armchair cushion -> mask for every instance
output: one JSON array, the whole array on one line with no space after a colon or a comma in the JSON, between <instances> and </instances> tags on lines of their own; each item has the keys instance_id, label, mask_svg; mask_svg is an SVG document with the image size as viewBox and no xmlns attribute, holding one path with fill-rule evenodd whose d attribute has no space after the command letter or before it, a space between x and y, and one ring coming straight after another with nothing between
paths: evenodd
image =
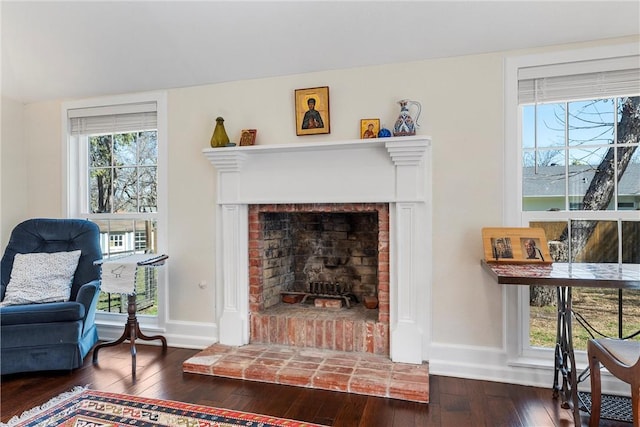
<instances>
[{"instance_id":1,"label":"armchair cushion","mask_svg":"<svg viewBox=\"0 0 640 427\"><path fill-rule=\"evenodd\" d=\"M41 252L22 254L18 252L15 256L9 283L7 285L4 298L0 306L4 306L62 301L68 301L70 297L72 281L77 267L81 252L80 250L66 252L57 252L49 253Z\"/></svg>"},{"instance_id":2,"label":"armchair cushion","mask_svg":"<svg viewBox=\"0 0 640 427\"><path fill-rule=\"evenodd\" d=\"M44 304L26 305L19 305L2 308L2 326L14 325L42 323L69 322L83 320L86 313L85 306L81 303L69 301L71 302L60 302Z\"/></svg>"}]
</instances>

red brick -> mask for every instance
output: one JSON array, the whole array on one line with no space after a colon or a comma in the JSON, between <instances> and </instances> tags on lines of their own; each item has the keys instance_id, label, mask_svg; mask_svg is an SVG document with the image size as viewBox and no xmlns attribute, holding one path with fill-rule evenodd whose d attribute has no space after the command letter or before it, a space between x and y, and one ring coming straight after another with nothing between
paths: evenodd
<instances>
[{"instance_id":1,"label":"red brick","mask_svg":"<svg viewBox=\"0 0 640 427\"><path fill-rule=\"evenodd\" d=\"M345 321L342 319L336 319L334 328L335 332L335 350L341 351L345 351Z\"/></svg>"},{"instance_id":2,"label":"red brick","mask_svg":"<svg viewBox=\"0 0 640 427\"><path fill-rule=\"evenodd\" d=\"M277 379L280 384L299 386L307 386L311 384L311 379L315 372L314 370L300 369L291 368L285 367L279 371Z\"/></svg>"},{"instance_id":3,"label":"red brick","mask_svg":"<svg viewBox=\"0 0 640 427\"><path fill-rule=\"evenodd\" d=\"M388 380L374 377L367 377L353 376L349 383L349 391L355 393L384 397L387 397L388 385Z\"/></svg>"},{"instance_id":4,"label":"red brick","mask_svg":"<svg viewBox=\"0 0 640 427\"><path fill-rule=\"evenodd\" d=\"M344 351L350 352L354 351L354 342L353 338L354 332L354 320L345 320L344 325L344 334L345 340Z\"/></svg>"},{"instance_id":5,"label":"red brick","mask_svg":"<svg viewBox=\"0 0 640 427\"><path fill-rule=\"evenodd\" d=\"M405 400L427 403L429 402L429 386L428 382L420 382L422 383L399 381L391 381L390 383L388 396L391 398L395 398Z\"/></svg>"},{"instance_id":6,"label":"red brick","mask_svg":"<svg viewBox=\"0 0 640 427\"><path fill-rule=\"evenodd\" d=\"M268 382L274 383L277 382L277 374L281 367L251 365L245 369L244 374L244 379L249 380Z\"/></svg>"},{"instance_id":7,"label":"red brick","mask_svg":"<svg viewBox=\"0 0 640 427\"><path fill-rule=\"evenodd\" d=\"M314 303L315 307L322 308L326 308L337 309L342 308L342 300L338 299L320 298L315 298Z\"/></svg>"},{"instance_id":8,"label":"red brick","mask_svg":"<svg viewBox=\"0 0 640 427\"><path fill-rule=\"evenodd\" d=\"M348 384L352 376L346 374L342 374L329 372L318 372L313 376L312 381L312 385L316 387L329 390L344 391L348 391Z\"/></svg>"},{"instance_id":9,"label":"red brick","mask_svg":"<svg viewBox=\"0 0 640 427\"><path fill-rule=\"evenodd\" d=\"M324 331L324 343L325 347L323 348L331 349L335 349L334 334L334 321L332 320L326 320L324 323L325 326Z\"/></svg>"},{"instance_id":10,"label":"red brick","mask_svg":"<svg viewBox=\"0 0 640 427\"><path fill-rule=\"evenodd\" d=\"M305 345L307 347L317 347L316 340L315 323L313 319L307 319L305 323L306 323Z\"/></svg>"}]
</instances>

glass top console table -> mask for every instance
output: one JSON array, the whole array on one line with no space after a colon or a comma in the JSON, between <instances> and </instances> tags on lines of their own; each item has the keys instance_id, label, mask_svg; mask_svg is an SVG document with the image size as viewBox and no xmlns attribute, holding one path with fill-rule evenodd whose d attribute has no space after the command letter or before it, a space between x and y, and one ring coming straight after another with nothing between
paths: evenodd
<instances>
[{"instance_id":1,"label":"glass top console table","mask_svg":"<svg viewBox=\"0 0 640 427\"><path fill-rule=\"evenodd\" d=\"M557 329L555 353L553 391L554 399L561 395L563 407L572 408L575 426L581 426L577 383L578 379L574 354L572 335L572 306L571 287L582 287L618 289L640 289L640 264L588 263L519 264L497 263L481 260L482 267L500 284L516 285L554 286L557 290ZM562 386L559 385L559 377L562 377Z\"/></svg>"}]
</instances>

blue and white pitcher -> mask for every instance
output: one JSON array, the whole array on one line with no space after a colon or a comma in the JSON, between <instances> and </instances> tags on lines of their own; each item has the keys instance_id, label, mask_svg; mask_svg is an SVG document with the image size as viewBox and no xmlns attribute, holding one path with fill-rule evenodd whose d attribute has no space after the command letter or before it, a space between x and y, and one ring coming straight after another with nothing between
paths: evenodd
<instances>
[{"instance_id":1,"label":"blue and white pitcher","mask_svg":"<svg viewBox=\"0 0 640 427\"><path fill-rule=\"evenodd\" d=\"M419 102L406 99L397 102L400 104L401 108L400 114L394 125L393 136L408 136L416 134L416 127L419 127L418 121L421 111L421 105ZM417 113L414 120L409 114L409 105L414 105L417 109Z\"/></svg>"}]
</instances>

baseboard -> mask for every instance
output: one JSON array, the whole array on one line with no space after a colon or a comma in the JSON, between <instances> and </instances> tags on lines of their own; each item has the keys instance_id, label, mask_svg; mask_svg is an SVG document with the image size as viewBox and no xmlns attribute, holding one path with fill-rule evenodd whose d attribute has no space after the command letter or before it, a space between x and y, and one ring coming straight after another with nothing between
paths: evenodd
<instances>
[{"instance_id":1,"label":"baseboard","mask_svg":"<svg viewBox=\"0 0 640 427\"><path fill-rule=\"evenodd\" d=\"M551 390L553 383L553 358L535 358L510 360L504 350L495 348L466 346L432 343L430 354L429 367L430 374L515 384L547 388ZM602 375L602 389L603 393L626 396L630 395L630 389L628 385L612 376L604 369ZM590 387L588 379L580 383L578 389L588 391ZM587 364L578 362L577 371L581 373Z\"/></svg>"},{"instance_id":2,"label":"baseboard","mask_svg":"<svg viewBox=\"0 0 640 427\"><path fill-rule=\"evenodd\" d=\"M210 323L175 321L168 321L163 328L142 326L141 328L144 333L148 335L163 335L166 339L169 346L184 348L203 349L217 342L218 340L218 331L217 324ZM98 333L100 340L107 341L112 341L120 337L124 330L124 323L109 322L109 323L102 322L97 324ZM143 345L161 345L159 340L152 341L143 341L135 342Z\"/></svg>"}]
</instances>

